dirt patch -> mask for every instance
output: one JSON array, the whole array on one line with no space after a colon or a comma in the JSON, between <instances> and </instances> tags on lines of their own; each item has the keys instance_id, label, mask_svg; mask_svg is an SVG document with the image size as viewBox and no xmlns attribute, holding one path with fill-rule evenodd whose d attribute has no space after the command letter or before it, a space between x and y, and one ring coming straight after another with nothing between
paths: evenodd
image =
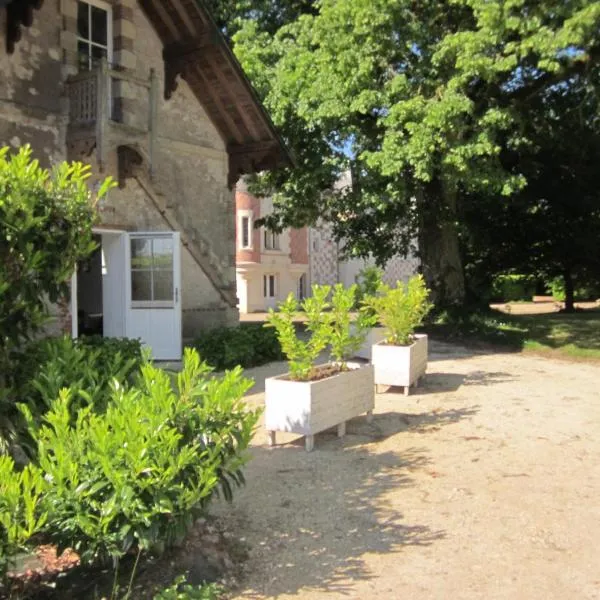
<instances>
[{"instance_id":1,"label":"dirt patch","mask_svg":"<svg viewBox=\"0 0 600 600\"><path fill-rule=\"evenodd\" d=\"M378 395L372 424L362 417L348 422L346 438L338 439L334 430L317 436L313 453L304 453L302 441L290 435L284 444L270 450L264 443L264 431L257 434L246 476L248 483L231 505L217 504L214 512L248 545L249 555L235 598L328 599L408 598L415 599L600 599L600 585L594 551L600 534L600 439L599 366L565 362L519 354L498 354L432 342L428 372L421 386L408 398L392 392ZM262 404L261 392L248 397L252 405Z\"/></svg>"}]
</instances>

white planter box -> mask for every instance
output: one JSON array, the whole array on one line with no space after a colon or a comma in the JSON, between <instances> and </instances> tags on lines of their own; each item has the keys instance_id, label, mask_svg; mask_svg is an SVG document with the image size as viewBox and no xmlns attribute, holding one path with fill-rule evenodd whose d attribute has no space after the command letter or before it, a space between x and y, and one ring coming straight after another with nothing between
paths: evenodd
<instances>
[{"instance_id":1,"label":"white planter box","mask_svg":"<svg viewBox=\"0 0 600 600\"><path fill-rule=\"evenodd\" d=\"M280 431L306 435L305 443L307 452L313 449L315 434L338 425L338 435L345 435L345 421L364 413L370 418L374 405L374 369L372 365L364 365L348 363L350 370L321 380L310 382L301 382L288 380L286 375L265 379L265 423L271 445L275 443L275 432Z\"/></svg>"},{"instance_id":2,"label":"white planter box","mask_svg":"<svg viewBox=\"0 0 600 600\"><path fill-rule=\"evenodd\" d=\"M373 346L372 362L375 369L375 381L377 385L400 386L404 387L404 394L408 395L410 386L416 383L426 372L428 352L428 340L426 334L416 334L414 343L409 346L395 346L378 343Z\"/></svg>"},{"instance_id":3,"label":"white planter box","mask_svg":"<svg viewBox=\"0 0 600 600\"><path fill-rule=\"evenodd\" d=\"M375 327L370 329L365 340L363 344L355 354L358 357L371 361L372 357L372 346L384 340L385 338L385 331L386 331L384 327Z\"/></svg>"}]
</instances>

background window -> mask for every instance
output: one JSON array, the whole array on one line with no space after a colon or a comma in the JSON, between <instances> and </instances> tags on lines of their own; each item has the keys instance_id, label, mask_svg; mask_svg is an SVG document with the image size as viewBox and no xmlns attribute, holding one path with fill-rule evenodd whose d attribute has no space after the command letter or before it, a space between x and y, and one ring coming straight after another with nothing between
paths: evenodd
<instances>
[{"instance_id":1,"label":"background window","mask_svg":"<svg viewBox=\"0 0 600 600\"><path fill-rule=\"evenodd\" d=\"M263 289L265 298L275 298L276 294L276 279L275 275L263 275Z\"/></svg>"},{"instance_id":2,"label":"background window","mask_svg":"<svg viewBox=\"0 0 600 600\"><path fill-rule=\"evenodd\" d=\"M267 250L279 250L279 235L269 230L265 229L264 232L264 248Z\"/></svg>"},{"instance_id":3,"label":"background window","mask_svg":"<svg viewBox=\"0 0 600 600\"><path fill-rule=\"evenodd\" d=\"M253 245L251 243L252 237L252 223L250 217L246 216L241 217L241 248L249 248Z\"/></svg>"}]
</instances>

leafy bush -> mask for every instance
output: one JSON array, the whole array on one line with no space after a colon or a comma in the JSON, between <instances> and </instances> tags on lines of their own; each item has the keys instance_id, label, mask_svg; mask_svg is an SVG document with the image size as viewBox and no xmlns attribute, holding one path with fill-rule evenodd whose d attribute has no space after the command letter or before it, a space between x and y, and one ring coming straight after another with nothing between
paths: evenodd
<instances>
[{"instance_id":1,"label":"leafy bush","mask_svg":"<svg viewBox=\"0 0 600 600\"><path fill-rule=\"evenodd\" d=\"M313 285L312 290L312 297L306 298L300 305L292 293L284 302L279 304L279 312L270 310L265 326L274 328L288 362L291 380L306 381L312 379L314 375L315 362L320 354L330 344L330 356L345 369L345 362L364 341L368 327L373 325L374 319L363 313L353 323L350 312L354 303L356 292L356 285L346 289L341 283L333 287L333 293L329 299L332 288L327 285ZM306 319L305 327L310 334L306 340L297 334L294 323L299 315L301 308Z\"/></svg>"},{"instance_id":2,"label":"leafy bush","mask_svg":"<svg viewBox=\"0 0 600 600\"><path fill-rule=\"evenodd\" d=\"M73 423L71 404L78 389L62 390L45 416L43 425L39 427L25 404L20 406L29 424L32 436L36 440L38 462L46 483L41 505L49 516L44 531L59 548L72 547L84 562L109 559L116 561L134 546L140 551L159 550L183 537L221 483L226 496L231 496L231 482L241 483L240 470L247 458L245 454L259 415L246 410L241 398L253 382L243 378L241 368L228 372L220 379L211 376L211 368L200 361L197 351L186 349L183 368L177 379L175 392L168 373L150 364L143 365L138 383L130 387L116 385L112 388L105 413L96 413L89 407L80 411Z\"/></svg>"},{"instance_id":3,"label":"leafy bush","mask_svg":"<svg viewBox=\"0 0 600 600\"><path fill-rule=\"evenodd\" d=\"M13 460L7 456L0 456L0 579L4 579L16 555L25 549L25 545L28 539L40 530L45 521L45 515L40 515L38 509L43 482L41 473L36 467L29 465L21 471L16 471Z\"/></svg>"},{"instance_id":4,"label":"leafy bush","mask_svg":"<svg viewBox=\"0 0 600 600\"><path fill-rule=\"evenodd\" d=\"M247 368L260 365L274 361L283 360L283 355L280 344L274 331L263 328L261 324L249 323L234 327L222 327L211 330L202 335L195 340L194 346L206 362L218 370L232 368L238 365Z\"/></svg>"},{"instance_id":5,"label":"leafy bush","mask_svg":"<svg viewBox=\"0 0 600 600\"><path fill-rule=\"evenodd\" d=\"M354 308L357 309L361 307L367 297L376 295L379 288L383 282L383 270L376 266L366 266L358 274L355 279L357 285L356 290Z\"/></svg>"},{"instance_id":6,"label":"leafy bush","mask_svg":"<svg viewBox=\"0 0 600 600\"><path fill-rule=\"evenodd\" d=\"M278 313L270 308L265 327L274 327L283 352L287 359L291 378L295 380L304 381L310 380L313 374L315 362L320 354L330 342L332 335L330 317L325 311L331 307L327 299L332 287L325 285L321 286L315 285L312 288L312 296L303 300L301 305L292 293L278 307ZM305 327L310 334L307 340L301 339L297 334L294 323L298 316L300 306L306 318Z\"/></svg>"},{"instance_id":7,"label":"leafy bush","mask_svg":"<svg viewBox=\"0 0 600 600\"><path fill-rule=\"evenodd\" d=\"M590 301L600 298L600 284L594 282L586 281L585 283L576 279L575 283L574 296L575 300L582 301ZM548 283L548 287L554 299L558 301L564 302L566 296L565 291L564 279L561 276L552 280Z\"/></svg>"},{"instance_id":8,"label":"leafy bush","mask_svg":"<svg viewBox=\"0 0 600 600\"><path fill-rule=\"evenodd\" d=\"M66 295L68 282L78 261L93 251L92 226L96 219L96 213L86 181L90 174L90 167L79 163L61 163L51 171L43 170L32 156L31 148L25 145L16 154L10 155L8 148L0 148L0 271L0 374L5 373L9 353L43 325L47 316L47 299L54 303ZM97 197L102 196L114 183L108 178L101 187Z\"/></svg>"},{"instance_id":9,"label":"leafy bush","mask_svg":"<svg viewBox=\"0 0 600 600\"><path fill-rule=\"evenodd\" d=\"M367 298L366 304L374 310L378 319L387 330L386 342L395 345L411 345L415 329L422 324L424 318L432 308L432 304L427 300L429 293L422 275L416 275L411 278L406 285L398 280L396 289L384 284L379 288L380 295Z\"/></svg>"},{"instance_id":10,"label":"leafy bush","mask_svg":"<svg viewBox=\"0 0 600 600\"><path fill-rule=\"evenodd\" d=\"M536 289L536 284L535 279L525 275L511 274L497 276L492 283L492 299L503 302L518 301L531 301Z\"/></svg>"},{"instance_id":11,"label":"leafy bush","mask_svg":"<svg viewBox=\"0 0 600 600\"><path fill-rule=\"evenodd\" d=\"M34 420L39 424L45 413L54 403L62 388L68 388L72 391L69 406L72 422L80 409L93 405L94 412L103 412L111 396L114 379L121 384L131 383L143 364L142 348L139 341L123 338L82 337L74 341L69 336L48 338L32 343L23 351L12 355L13 370L9 382L12 405L6 404L10 422L18 429L16 434L12 434L11 443L20 447L30 458L34 457L35 447L20 419L14 404L19 401L27 405Z\"/></svg>"},{"instance_id":12,"label":"leafy bush","mask_svg":"<svg viewBox=\"0 0 600 600\"><path fill-rule=\"evenodd\" d=\"M376 317L364 311L359 312L357 317L354 321L350 312L353 307L356 296L356 284L347 289L341 284L335 284L331 298L331 311L328 316L331 321L331 337L330 341L331 355L336 362L344 365L348 358L356 352L364 342L369 328L375 324Z\"/></svg>"},{"instance_id":13,"label":"leafy bush","mask_svg":"<svg viewBox=\"0 0 600 600\"><path fill-rule=\"evenodd\" d=\"M172 585L164 589L154 596L154 600L218 600L223 590L216 584L209 584L193 585L186 583L186 576L179 576Z\"/></svg>"}]
</instances>

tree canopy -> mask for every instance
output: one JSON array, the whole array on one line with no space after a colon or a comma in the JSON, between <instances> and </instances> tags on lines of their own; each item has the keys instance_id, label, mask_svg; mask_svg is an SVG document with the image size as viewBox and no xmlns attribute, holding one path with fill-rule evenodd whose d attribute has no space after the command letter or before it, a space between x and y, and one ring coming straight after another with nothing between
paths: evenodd
<instances>
[{"instance_id":1,"label":"tree canopy","mask_svg":"<svg viewBox=\"0 0 600 600\"><path fill-rule=\"evenodd\" d=\"M396 252L404 252L417 233L424 273L439 302L463 302L465 289L459 243L461 204L466 196L513 197L527 185L527 175L518 162L505 159L533 145L535 130L527 126L533 110L543 113L542 98L551 90L570 87L574 77L585 78L585 95L595 95L598 89L589 74L595 71L600 57L600 3L583 0L454 0L449 2L396 0L272 0L261 2L212 0L212 7L227 24L235 51L297 159L297 168L262 175L253 182L254 189L273 196L276 211L267 224L273 227L304 225L322 217L332 222L336 236L346 238L348 251L360 257L372 253L381 263ZM346 168L352 171L353 188L332 189L334 182Z\"/></svg>"}]
</instances>

